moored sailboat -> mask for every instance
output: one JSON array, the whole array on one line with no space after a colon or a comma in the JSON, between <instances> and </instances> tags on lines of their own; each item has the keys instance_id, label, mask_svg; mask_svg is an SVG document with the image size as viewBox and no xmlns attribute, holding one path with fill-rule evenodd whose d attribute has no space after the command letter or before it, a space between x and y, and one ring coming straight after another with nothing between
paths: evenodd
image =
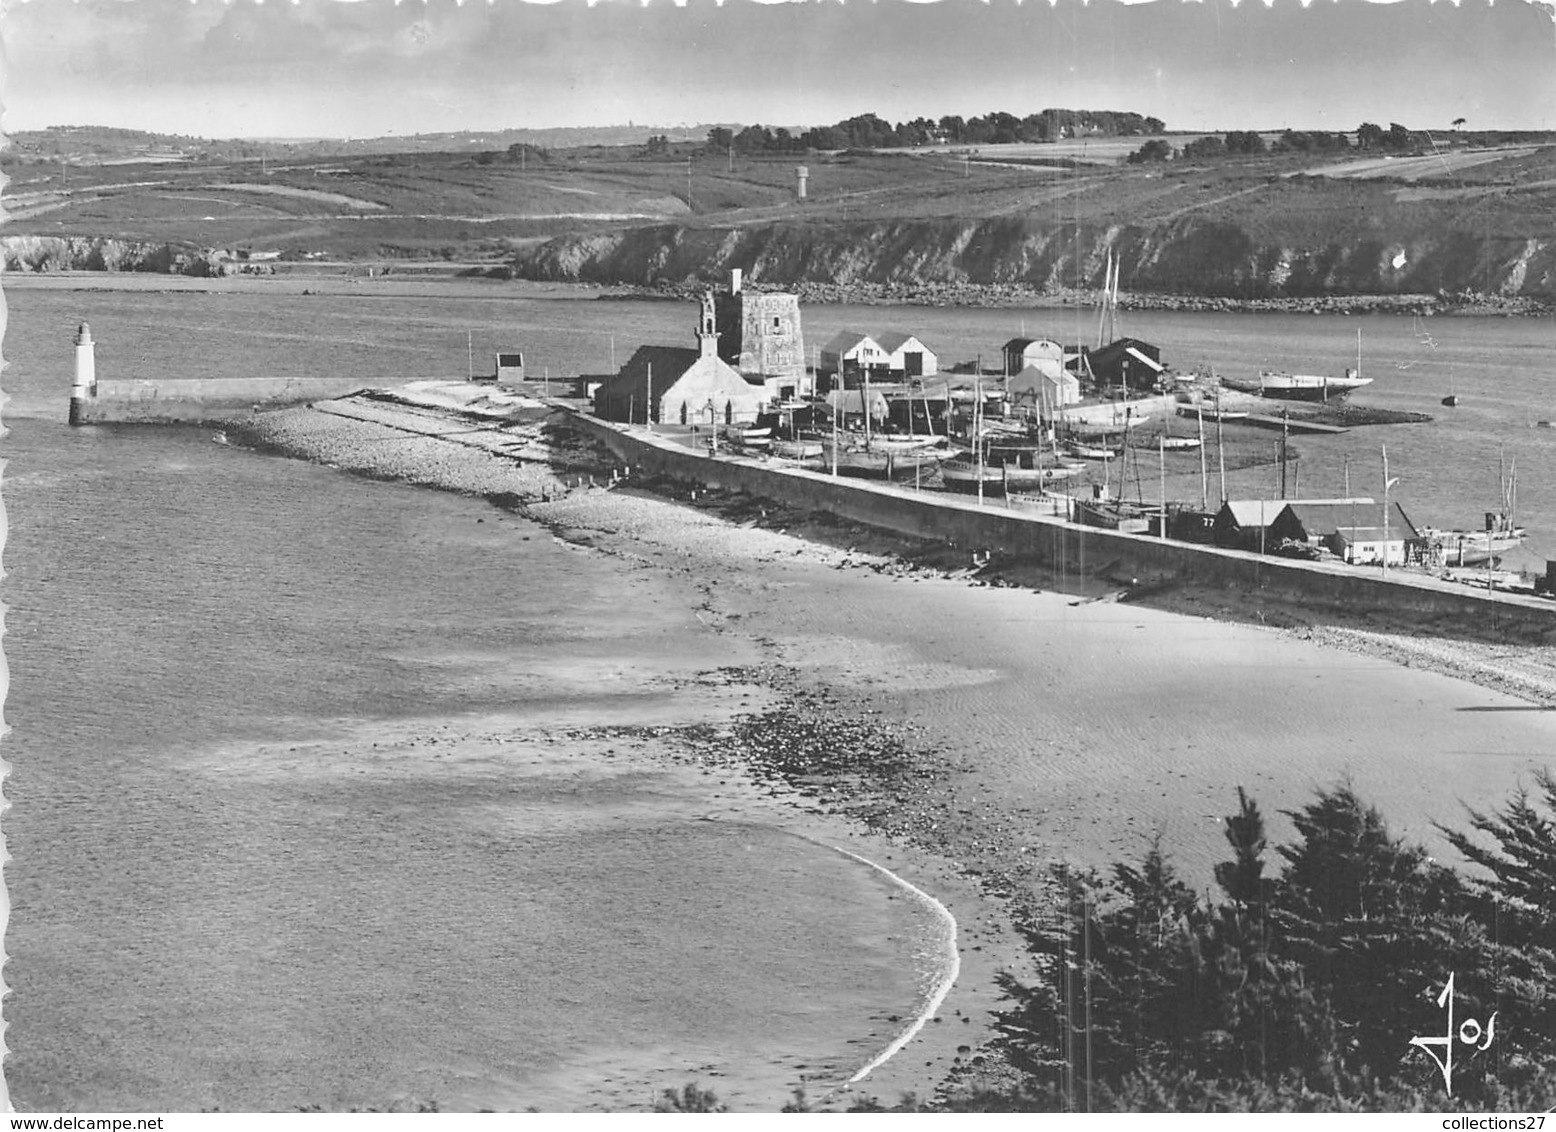
<instances>
[{"instance_id":1,"label":"moored sailboat","mask_svg":"<svg viewBox=\"0 0 1556 1132\"><path fill-rule=\"evenodd\" d=\"M1516 523L1516 460L1501 472L1502 500L1500 510L1485 512L1485 522L1482 530L1422 528L1421 533L1427 540L1429 557L1436 563L1445 566L1470 566L1497 563L1503 554L1521 545L1525 537L1525 529Z\"/></svg>"},{"instance_id":2,"label":"moored sailboat","mask_svg":"<svg viewBox=\"0 0 1556 1132\"><path fill-rule=\"evenodd\" d=\"M1357 332L1357 359L1355 368L1347 368L1342 377L1261 370L1256 379L1247 379L1222 377L1221 382L1226 387L1243 392L1253 393L1263 397L1292 400L1323 401L1344 396L1371 383L1373 378L1361 376L1361 333Z\"/></svg>"}]
</instances>

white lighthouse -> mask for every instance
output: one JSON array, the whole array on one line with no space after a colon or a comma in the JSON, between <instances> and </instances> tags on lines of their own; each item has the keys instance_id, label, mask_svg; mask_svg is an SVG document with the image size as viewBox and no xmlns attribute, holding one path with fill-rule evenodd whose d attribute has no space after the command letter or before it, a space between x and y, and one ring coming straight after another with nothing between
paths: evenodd
<instances>
[{"instance_id":1,"label":"white lighthouse","mask_svg":"<svg viewBox=\"0 0 1556 1132\"><path fill-rule=\"evenodd\" d=\"M75 342L76 350L75 374L71 395L69 421L73 425L82 423L84 409L88 400L95 395L96 385L94 344L88 323L81 322Z\"/></svg>"}]
</instances>

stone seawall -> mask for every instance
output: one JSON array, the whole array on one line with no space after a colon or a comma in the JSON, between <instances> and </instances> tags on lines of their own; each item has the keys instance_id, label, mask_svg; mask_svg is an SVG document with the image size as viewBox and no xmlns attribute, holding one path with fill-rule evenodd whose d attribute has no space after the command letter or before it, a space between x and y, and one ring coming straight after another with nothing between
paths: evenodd
<instances>
[{"instance_id":1,"label":"stone seawall","mask_svg":"<svg viewBox=\"0 0 1556 1132\"><path fill-rule=\"evenodd\" d=\"M1408 614L1424 632L1453 633L1460 628L1480 638L1490 633L1525 642L1556 643L1556 602L1516 595L1488 594L1430 577L1370 571L1337 565L1284 559L1084 526L1061 519L933 492L773 465L754 458L701 455L670 439L572 413L570 422L632 468L681 482L748 494L789 506L822 511L844 519L906 535L945 542L966 550L1022 560L1047 571L1053 589L1071 590L1084 580L1101 579L1138 594L1181 588L1228 592L1247 615L1297 606L1304 614Z\"/></svg>"},{"instance_id":2,"label":"stone seawall","mask_svg":"<svg viewBox=\"0 0 1556 1132\"><path fill-rule=\"evenodd\" d=\"M114 380L97 382L90 395L71 402L71 422L82 424L118 422L148 423L218 421L260 410L343 396L366 388L368 384L359 378L288 378L279 377L164 380Z\"/></svg>"}]
</instances>

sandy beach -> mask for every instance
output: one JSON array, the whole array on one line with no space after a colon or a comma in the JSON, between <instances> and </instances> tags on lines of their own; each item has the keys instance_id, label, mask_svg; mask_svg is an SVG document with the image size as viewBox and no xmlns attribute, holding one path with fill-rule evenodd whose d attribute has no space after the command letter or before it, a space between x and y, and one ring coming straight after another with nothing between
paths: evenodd
<instances>
[{"instance_id":1,"label":"sandy beach","mask_svg":"<svg viewBox=\"0 0 1556 1132\"><path fill-rule=\"evenodd\" d=\"M633 757L650 760L657 774L720 767L719 821L738 821L824 842L846 836L848 849L897 871L948 906L961 928L962 972L937 1018L860 1088L890 1098L904 1089L924 1095L956 1070L985 1066L997 970L1022 970L1023 952L1012 926L1042 914L1055 862L1104 869L1113 861L1137 859L1156 836L1193 885L1211 884L1210 868L1224 853L1223 823L1242 785L1271 817L1272 840L1290 837L1280 812L1346 780L1382 811L1395 832L1453 858L1433 821L1462 827L1465 807L1499 805L1556 751L1556 664L1549 650L1415 636L1406 625L1240 624L1221 594L1172 594L1170 609L1114 601L1116 594L1054 593L977 575L966 564L936 560L929 547L747 501L611 480L607 467L584 472L586 453L557 448L552 459L515 462L507 446L523 445L540 458L558 439L540 423L505 427L501 443L452 444L430 435L424 409L380 404L300 408L253 418L234 439L382 478L496 498L590 554L682 582L695 618L722 646L746 657L738 677L751 699L725 702L722 715L691 707L635 732ZM597 1051L562 1072L569 1090L551 1095L585 1107L614 1107L627 1098L603 1076L639 1064L627 1049ZM621 736L597 719L568 733L564 757L598 758L600 742ZM777 1076L740 1095L768 1104ZM743 1088L711 1082L722 1097Z\"/></svg>"}]
</instances>

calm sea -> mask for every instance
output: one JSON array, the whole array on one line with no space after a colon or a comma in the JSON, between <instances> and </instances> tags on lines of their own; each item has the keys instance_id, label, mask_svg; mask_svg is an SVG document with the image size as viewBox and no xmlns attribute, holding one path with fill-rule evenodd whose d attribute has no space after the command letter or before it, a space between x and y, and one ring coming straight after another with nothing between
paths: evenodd
<instances>
[{"instance_id":1,"label":"calm sea","mask_svg":"<svg viewBox=\"0 0 1556 1132\"><path fill-rule=\"evenodd\" d=\"M408 861L394 834L403 799L353 793L372 819L339 816L341 801L211 771L210 751L407 720L470 718L511 708L514 650L548 647L609 662L612 650L640 646L613 638L598 598L626 584L623 567L557 546L543 531L470 500L382 484L226 447L198 428L69 429L64 422L77 322L91 322L100 377L349 374L378 383L463 375L499 350L523 349L532 371L605 372L640 343L689 343L695 312L690 304L511 297L505 290L435 298L8 290L6 295L5 577L10 851L9 1088L21 1108L383 1103L362 1081L418 1080L423 1055L284 1090L317 1047L316 1021L267 978L268 948L289 954L266 919L311 908L303 985L360 1024L405 1028L424 985L393 983L387 998L374 972L404 965L382 911L364 935L334 922L334 901L449 918L417 930L474 941L447 961L480 976L500 961L501 926L478 897L496 866L485 841ZM1535 424L1556 417L1555 323L1496 319L1126 314L1121 331L1158 343L1174 366L1337 372L1361 357L1374 382L1356 401L1434 414L1431 422L1300 441L1303 495L1339 495L1348 464L1352 491L1380 494L1384 444L1399 498L1417 522L1465 526L1499 502L1498 461L1518 466L1519 517L1529 529L1529 564L1556 557L1556 431ZM914 331L947 363L978 357L992 366L1003 341L1022 332L1085 342L1096 332L1088 313L821 306L804 310L807 340L818 345L840 329ZM424 1061L453 1064L463 1017L431 1032ZM270 1052L245 1076L242 1049L257 1031ZM1268 476L1250 471L1233 493L1261 491ZM467 1003L495 1033L513 1022ZM625 855L647 871L664 863L636 849ZM1450 385L1463 404L1439 406Z\"/></svg>"}]
</instances>

